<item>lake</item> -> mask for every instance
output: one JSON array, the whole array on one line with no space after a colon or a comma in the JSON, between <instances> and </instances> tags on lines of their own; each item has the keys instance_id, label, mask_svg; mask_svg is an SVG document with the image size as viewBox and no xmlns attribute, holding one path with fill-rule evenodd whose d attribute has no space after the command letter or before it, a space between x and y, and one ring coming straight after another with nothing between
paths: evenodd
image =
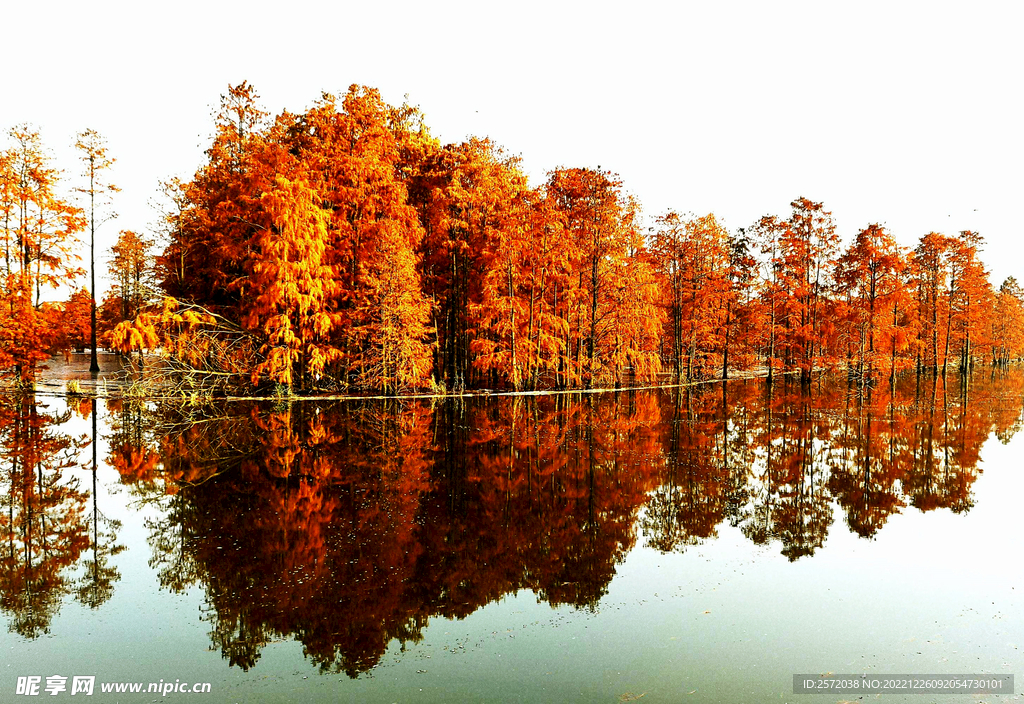
<instances>
[{"instance_id":1,"label":"lake","mask_svg":"<svg viewBox=\"0 0 1024 704\"><path fill-rule=\"evenodd\" d=\"M680 389L405 401L151 402L65 398L44 384L34 396L5 396L0 408L0 616L5 624L0 701L15 701L36 675L40 697L62 675L69 698L75 675L96 678L91 701L296 702L835 702L877 698L857 693L793 694L794 673L1009 674L1024 672L1024 568L1019 547L1024 371L1013 369L961 378L908 377L867 391L849 386L844 377L818 380L807 390L790 381L739 380ZM1019 695L885 695L882 701L1017 701ZM142 693L103 693L101 683L143 683ZM209 683L209 693L173 691L170 684Z\"/></svg>"}]
</instances>

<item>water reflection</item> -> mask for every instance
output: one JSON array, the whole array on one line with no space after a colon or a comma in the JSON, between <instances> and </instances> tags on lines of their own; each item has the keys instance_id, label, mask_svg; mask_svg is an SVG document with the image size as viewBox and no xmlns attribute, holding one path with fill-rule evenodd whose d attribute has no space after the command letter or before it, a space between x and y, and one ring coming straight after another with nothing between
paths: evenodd
<instances>
[{"instance_id":1,"label":"water reflection","mask_svg":"<svg viewBox=\"0 0 1024 704\"><path fill-rule=\"evenodd\" d=\"M125 551L125 546L117 544L117 532L121 527L121 521L104 516L99 509L97 442L97 425L98 417L96 399L91 400L70 404L76 413L85 419L91 420L91 460L88 465L91 477L91 554L85 558L85 572L77 591L78 600L93 609L98 608L112 597L114 590L114 584L121 579L120 571L111 563L111 558Z\"/></svg>"},{"instance_id":2,"label":"water reflection","mask_svg":"<svg viewBox=\"0 0 1024 704\"><path fill-rule=\"evenodd\" d=\"M59 431L73 412L55 413L31 394L12 398L0 398L0 577L0 608L9 619L9 630L31 640L49 632L51 622L58 612L65 597L74 594L86 600L91 596L77 589L71 571L90 544L90 522L85 510L90 497L70 470L77 466L78 451L86 444L86 438L75 438Z\"/></svg>"},{"instance_id":3,"label":"water reflection","mask_svg":"<svg viewBox=\"0 0 1024 704\"><path fill-rule=\"evenodd\" d=\"M895 389L863 391L840 383L814 385L739 381L667 392L452 400L441 403L151 405L112 400L107 406L107 458L137 502L155 509L147 523L152 566L161 588L178 593L196 585L205 592L210 643L234 666L253 668L267 643L287 637L301 642L306 656L325 670L357 676L378 664L392 641L403 647L419 640L430 617L461 618L508 594L527 588L551 605L594 608L638 537L660 551L680 551L715 538L725 524L739 529L746 538L796 560L819 551L838 520L860 537L878 538L890 516L904 510L970 510L981 445L992 433L1004 443L1020 428L1024 374L1014 372L971 379L903 379ZM69 414L53 414L27 396L0 406L4 463L2 605L16 631L30 637L43 632L65 595L97 608L116 588L117 522L105 521L94 497L66 473L87 441L59 433ZM79 567L85 575L76 582L68 575ZM91 405L79 410L95 422Z\"/></svg>"},{"instance_id":4,"label":"water reflection","mask_svg":"<svg viewBox=\"0 0 1024 704\"><path fill-rule=\"evenodd\" d=\"M652 396L610 403L561 397L531 403L506 399L499 403L362 405L352 408L297 404L278 410L251 408L239 416L233 407L191 416L178 408L147 413L117 408L116 437L128 438L141 426L166 428L152 448L113 443L112 461L139 493L163 504L162 518L149 524L153 559L162 586L177 591L198 583L207 591L211 640L230 662L247 669L256 663L263 647L274 638L293 636L302 642L307 656L325 669L356 675L375 666L393 639L403 644L418 641L429 616L462 617L510 592L529 587L552 604L594 605L604 593L616 567L635 542L634 521L657 479L658 440L648 422L658 415L657 398ZM139 472L152 453L163 457L162 468Z\"/></svg>"}]
</instances>

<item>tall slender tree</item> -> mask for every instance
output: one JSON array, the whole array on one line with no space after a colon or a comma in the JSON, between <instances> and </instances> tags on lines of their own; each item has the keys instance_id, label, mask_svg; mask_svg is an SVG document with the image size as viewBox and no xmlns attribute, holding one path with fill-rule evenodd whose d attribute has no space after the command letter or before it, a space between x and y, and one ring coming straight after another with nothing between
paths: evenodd
<instances>
[{"instance_id":1,"label":"tall slender tree","mask_svg":"<svg viewBox=\"0 0 1024 704\"><path fill-rule=\"evenodd\" d=\"M955 240L943 234L932 232L921 237L911 259L911 263L920 321L918 332L919 337L918 374L930 367L934 377L945 370L948 348L946 328L941 322L942 318L950 319L949 312L951 278L949 261L955 246ZM940 364L940 344L945 351Z\"/></svg>"},{"instance_id":2,"label":"tall slender tree","mask_svg":"<svg viewBox=\"0 0 1024 704\"><path fill-rule=\"evenodd\" d=\"M985 317L993 304L993 290L986 271L978 255L984 243L983 237L976 232L964 230L955 239L955 244L950 261L952 286L950 292L948 335L958 348L960 359L959 368L962 374L972 369L977 348L984 346L981 334Z\"/></svg>"},{"instance_id":3,"label":"tall slender tree","mask_svg":"<svg viewBox=\"0 0 1024 704\"><path fill-rule=\"evenodd\" d=\"M1024 353L1024 292L1014 276L1010 276L1005 280L996 294L993 314L989 317L990 337L993 341L992 356L992 366L1007 366L1011 360L1019 359Z\"/></svg>"},{"instance_id":4,"label":"tall slender tree","mask_svg":"<svg viewBox=\"0 0 1024 704\"><path fill-rule=\"evenodd\" d=\"M90 341L91 349L90 372L100 372L97 351L96 297L95 270L95 239L97 224L97 209L100 208L100 223L117 215L113 213L103 214L103 208L109 205L109 196L120 189L105 180L106 172L113 164L115 160L108 155L105 140L96 130L88 129L78 134L75 147L81 151L81 159L85 167L83 176L88 179L88 186L77 189L89 198L90 257L91 333Z\"/></svg>"},{"instance_id":5,"label":"tall slender tree","mask_svg":"<svg viewBox=\"0 0 1024 704\"><path fill-rule=\"evenodd\" d=\"M121 230L117 241L110 251L113 256L108 265L108 275L112 282L108 300L116 305L118 315L117 322L134 319L148 303L152 302L155 291L151 263L153 242L129 230Z\"/></svg>"}]
</instances>

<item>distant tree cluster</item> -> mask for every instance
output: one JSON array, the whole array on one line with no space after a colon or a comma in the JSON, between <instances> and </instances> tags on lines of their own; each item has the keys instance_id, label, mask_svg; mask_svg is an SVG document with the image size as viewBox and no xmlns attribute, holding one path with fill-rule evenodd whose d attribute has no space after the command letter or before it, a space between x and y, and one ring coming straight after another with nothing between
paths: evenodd
<instances>
[{"instance_id":1,"label":"distant tree cluster","mask_svg":"<svg viewBox=\"0 0 1024 704\"><path fill-rule=\"evenodd\" d=\"M25 385L35 378L37 365L58 351L97 349L96 330L109 332L121 321L132 318L153 298L154 288L150 283L153 268L149 242L139 250L134 233L122 232L110 268L114 284L105 306L122 309L118 313L108 312L105 321L97 326L95 302L89 288L74 288L87 270L80 266L81 238L89 231L90 288L95 288L93 243L97 226L110 217L108 196L119 189L105 181L105 172L112 164L101 136L92 129L79 133L76 145L84 165L81 187L70 189L61 171L54 167L39 132L25 124L8 130L8 147L0 151L0 243L3 259L0 271L0 377L14 376ZM131 306L121 306L122 296L139 292L143 281L149 286L145 298L136 295ZM63 303L45 300L62 287L71 287L71 294ZM76 204L75 191L85 207Z\"/></svg>"},{"instance_id":2,"label":"distant tree cluster","mask_svg":"<svg viewBox=\"0 0 1024 704\"><path fill-rule=\"evenodd\" d=\"M159 346L204 371L248 376L251 385L274 384L294 389L337 388L373 389L392 393L427 386L579 387L618 382L627 377L650 380L661 370L659 343L662 317L655 264L637 221L638 209L613 176L600 170L558 169L542 188L530 189L516 161L485 139L444 146L430 136L417 109L386 105L375 90L353 87L341 100L326 95L304 114L283 113L268 123L251 87L243 83L224 98L208 162L188 184L177 184L167 247L156 263L169 303L121 328L114 339L123 350Z\"/></svg>"},{"instance_id":3,"label":"distant tree cluster","mask_svg":"<svg viewBox=\"0 0 1024 704\"><path fill-rule=\"evenodd\" d=\"M870 224L843 251L831 215L821 203L798 197L787 216L768 215L733 234L710 215L693 218L670 211L645 228L638 206L615 175L597 168L558 168L540 186L530 187L518 161L484 138L444 146L431 135L418 108L387 105L376 90L353 85L341 99L326 94L304 113L270 116L260 108L255 90L245 82L223 95L208 159L189 182L170 181L162 253L151 240L123 230L108 270L113 285L98 314L99 343L124 352L159 349L176 369L236 388L306 391L346 389L399 393L414 389L508 388L518 390L607 387L727 376L735 369L800 375L806 382L816 370L843 366L859 382L871 384L909 368L936 375L981 364L1005 365L1024 355L1024 292L1012 277L995 291L979 255L984 240L975 232L927 233L913 250L902 248L882 225ZM39 288L80 276L71 247L76 234L95 227L95 217L53 195L54 174L44 163L35 132L12 130L15 146L3 153L0 203L6 260L0 367L30 375L35 363L57 349L90 346L82 303L92 295L83 289L49 313ZM88 196L98 193L90 175Z\"/></svg>"},{"instance_id":4,"label":"distant tree cluster","mask_svg":"<svg viewBox=\"0 0 1024 704\"><path fill-rule=\"evenodd\" d=\"M772 374L798 372L806 381L814 370L844 364L858 380L871 381L909 367L937 374L983 361L1004 365L1024 352L1022 291L1012 278L994 292L978 255L983 240L975 233L927 234L914 251L903 250L885 228L871 224L842 252L830 213L819 203L797 198L788 217L768 216L732 235L711 216L686 218L669 212L648 233L640 226L638 206L614 175L597 169L557 168L540 187L530 188L517 162L485 139L442 146L429 132L416 108L388 106L373 89L353 86L340 101L327 94L308 111L267 120L250 85L241 84L224 97L208 162L189 183L178 185L168 247L158 261L160 278L173 303L122 329L116 339L122 347L163 346L191 364L293 389L352 388L395 392L424 387L585 388L649 382L663 376L691 380L758 366Z\"/></svg>"}]
</instances>

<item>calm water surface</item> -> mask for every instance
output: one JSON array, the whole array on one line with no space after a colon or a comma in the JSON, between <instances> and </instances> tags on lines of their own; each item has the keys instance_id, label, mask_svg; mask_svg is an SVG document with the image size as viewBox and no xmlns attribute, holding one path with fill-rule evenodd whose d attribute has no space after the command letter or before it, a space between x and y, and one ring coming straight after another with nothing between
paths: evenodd
<instances>
[{"instance_id":1,"label":"calm water surface","mask_svg":"<svg viewBox=\"0 0 1024 704\"><path fill-rule=\"evenodd\" d=\"M170 405L75 401L40 394L0 401L0 610L3 620L0 701L32 701L15 695L18 676L95 675L97 702L839 702L859 695L793 695L793 673L987 673L1024 675L1024 574L1020 546L1023 373L974 376L971 381L905 378L896 389L857 393L840 380L810 389L747 380L672 391L426 402ZM98 682L210 682L210 694L101 694ZM885 696L881 701L1016 701L1018 696Z\"/></svg>"}]
</instances>

